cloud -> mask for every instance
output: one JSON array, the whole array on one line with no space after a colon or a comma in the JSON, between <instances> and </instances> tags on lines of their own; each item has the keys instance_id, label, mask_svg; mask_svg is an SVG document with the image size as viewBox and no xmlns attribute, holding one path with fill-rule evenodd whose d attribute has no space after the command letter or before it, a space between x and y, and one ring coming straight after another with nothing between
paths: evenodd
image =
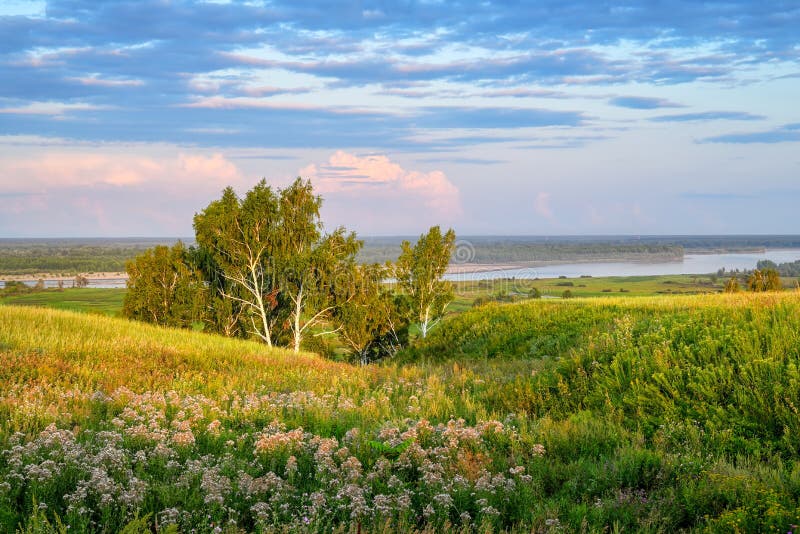
<instances>
[{"instance_id":1,"label":"cloud","mask_svg":"<svg viewBox=\"0 0 800 534\"><path fill-rule=\"evenodd\" d=\"M743 200L756 198L756 195L751 194L731 193L719 193L697 192L685 192L678 195L681 198L696 200L724 201Z\"/></svg>"},{"instance_id":2,"label":"cloud","mask_svg":"<svg viewBox=\"0 0 800 534\"><path fill-rule=\"evenodd\" d=\"M585 122L585 117L581 112L528 108L502 108L496 107L484 108L452 107L428 107L423 109L423 113L413 121L422 127L433 128L515 128L557 126L579 126Z\"/></svg>"},{"instance_id":3,"label":"cloud","mask_svg":"<svg viewBox=\"0 0 800 534\"><path fill-rule=\"evenodd\" d=\"M797 124L788 124L772 130L757 132L733 133L705 138L698 141L700 143L717 143L740 144L772 144L790 142L800 142L800 129Z\"/></svg>"},{"instance_id":4,"label":"cloud","mask_svg":"<svg viewBox=\"0 0 800 534\"><path fill-rule=\"evenodd\" d=\"M422 161L432 163L447 163L467 165L493 165L505 163L507 162L505 160L462 157L434 157L430 158L424 158L419 161Z\"/></svg>"},{"instance_id":5,"label":"cloud","mask_svg":"<svg viewBox=\"0 0 800 534\"><path fill-rule=\"evenodd\" d=\"M371 155L359 156L339 150L332 154L325 164L310 164L299 171L300 176L310 179L318 192L327 199L330 195L349 199L352 203L351 210L357 205L368 210L373 206L373 201L380 201L383 206L387 199L398 206L418 205L417 209L432 210L434 214L450 221L461 214L462 210L459 190L442 171L436 170L428 172L405 169L384 155ZM391 218L390 213L384 213L384 217Z\"/></svg>"},{"instance_id":6,"label":"cloud","mask_svg":"<svg viewBox=\"0 0 800 534\"><path fill-rule=\"evenodd\" d=\"M73 80L83 85L89 86L112 87L135 87L144 86L144 81L137 79L106 79L98 77L96 76L88 76L71 78L67 78L67 80Z\"/></svg>"},{"instance_id":7,"label":"cloud","mask_svg":"<svg viewBox=\"0 0 800 534\"><path fill-rule=\"evenodd\" d=\"M30 102L21 106L13 107L0 108L0 114L29 115L39 115L59 117L71 112L82 111L91 111L105 109L110 109L106 106L102 106L85 103L40 102Z\"/></svg>"},{"instance_id":8,"label":"cloud","mask_svg":"<svg viewBox=\"0 0 800 534\"><path fill-rule=\"evenodd\" d=\"M757 10L747 1L682 3L676 0L638 5L603 4L587 0L522 4L488 2L472 6L468 14L439 2L390 2L377 6L354 4L330 9L329 2L237 2L49 0L45 11L35 16L4 16L0 6L0 78L14 81L0 86L0 98L13 99L0 120L1 131L16 134L51 132L53 136L87 139L196 143L202 146L242 146L256 138L271 146L358 147L405 150L404 140L426 128L512 128L583 124L587 119L578 112L520 108L486 109L468 113L469 104L433 111L443 98L592 99L604 96L583 94L576 87L640 83L660 86L701 80L730 85L766 63L777 74L797 70L800 13L788 4ZM637 110L678 106L664 99L620 95L609 103ZM368 113L369 120L335 124L342 114ZM269 101L278 94L288 96L294 107ZM224 122L235 124L241 135L226 135ZM221 135L207 135L208 121L217 124ZM320 102L334 103L319 111Z\"/></svg>"},{"instance_id":9,"label":"cloud","mask_svg":"<svg viewBox=\"0 0 800 534\"><path fill-rule=\"evenodd\" d=\"M550 221L553 222L555 221L554 213L550 204L551 196L548 192L539 192L534 201L534 210L537 214Z\"/></svg>"},{"instance_id":10,"label":"cloud","mask_svg":"<svg viewBox=\"0 0 800 534\"><path fill-rule=\"evenodd\" d=\"M609 104L618 107L633 109L647 110L651 109L668 108L683 107L683 106L665 99L648 97L626 96L619 96L609 100Z\"/></svg>"},{"instance_id":11,"label":"cloud","mask_svg":"<svg viewBox=\"0 0 800 534\"><path fill-rule=\"evenodd\" d=\"M20 157L7 152L0 155L0 225L8 235L31 236L88 236L163 235L182 236L191 235L192 215L214 198L229 184L242 190L253 185L236 166L219 153L189 152L144 156L131 154L129 149L98 147L93 150L67 151L38 150L37 157Z\"/></svg>"},{"instance_id":12,"label":"cloud","mask_svg":"<svg viewBox=\"0 0 800 534\"><path fill-rule=\"evenodd\" d=\"M173 158L159 158L128 155L121 153L76 152L47 152L34 159L19 159L9 156L1 159L3 166L0 176L0 192L38 193L75 188L109 187L122 189L141 186L150 186L162 190L178 190L187 187L209 191L217 191L229 184L238 183L243 179L237 167L220 154L180 154Z\"/></svg>"},{"instance_id":13,"label":"cloud","mask_svg":"<svg viewBox=\"0 0 800 534\"><path fill-rule=\"evenodd\" d=\"M659 116L648 119L653 122L684 122L701 121L724 120L745 121L764 120L766 116L753 114L745 112L727 111L711 111L709 112L702 112Z\"/></svg>"}]
</instances>

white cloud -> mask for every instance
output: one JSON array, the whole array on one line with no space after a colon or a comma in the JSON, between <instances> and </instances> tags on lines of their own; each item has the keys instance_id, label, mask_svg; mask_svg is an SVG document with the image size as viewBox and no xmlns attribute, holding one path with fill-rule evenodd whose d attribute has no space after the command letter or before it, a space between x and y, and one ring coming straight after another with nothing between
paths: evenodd
<instances>
[{"instance_id":1,"label":"white cloud","mask_svg":"<svg viewBox=\"0 0 800 534\"><path fill-rule=\"evenodd\" d=\"M0 108L0 114L37 115L60 117L71 112L80 111L91 111L111 109L109 106L102 106L85 103L38 102L32 102L22 106L12 107Z\"/></svg>"}]
</instances>

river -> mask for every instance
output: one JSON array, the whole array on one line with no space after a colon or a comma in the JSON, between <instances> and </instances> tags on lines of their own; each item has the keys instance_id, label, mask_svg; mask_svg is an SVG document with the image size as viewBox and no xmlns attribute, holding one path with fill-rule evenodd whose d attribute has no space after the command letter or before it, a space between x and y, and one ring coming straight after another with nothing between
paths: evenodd
<instances>
[{"instance_id":1,"label":"river","mask_svg":"<svg viewBox=\"0 0 800 534\"><path fill-rule=\"evenodd\" d=\"M449 274L445 278L456 281L471 281L507 278L531 279L536 278L557 278L561 276L572 278L583 276L601 277L618 276L642 276L688 274L704 274L715 273L722 268L729 270L751 270L755 268L758 261L768 259L778 264L800 260L800 249L768 249L764 252L756 253L690 254L685 254L682 261L659 262L655 263L625 262L571 263L481 272Z\"/></svg>"},{"instance_id":2,"label":"river","mask_svg":"<svg viewBox=\"0 0 800 534\"><path fill-rule=\"evenodd\" d=\"M642 276L688 274L706 274L715 273L723 267L727 270L753 270L759 260L768 259L778 264L800 260L800 249L768 249L764 252L756 253L687 254L682 261L648 263L626 262L578 263L554 264L543 266L468 273L449 274L444 278L455 281L472 281L511 278L523 279L568 277L575 278L582 276L600 277L619 276ZM126 288L125 278L101 279L93 279L89 277L89 288ZM54 280L45 280L45 287L57 287L58 282ZM63 287L72 287L72 281L66 280ZM34 285L36 281L25 281L29 285ZM4 287L4 282L0 281L0 287Z\"/></svg>"}]
</instances>

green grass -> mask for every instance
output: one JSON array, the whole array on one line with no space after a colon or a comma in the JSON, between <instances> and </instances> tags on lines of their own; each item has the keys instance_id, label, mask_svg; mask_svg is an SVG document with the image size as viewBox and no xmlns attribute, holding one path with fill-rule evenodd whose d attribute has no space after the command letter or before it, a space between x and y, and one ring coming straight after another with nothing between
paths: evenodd
<instances>
[{"instance_id":1,"label":"green grass","mask_svg":"<svg viewBox=\"0 0 800 534\"><path fill-rule=\"evenodd\" d=\"M717 279L704 275L664 275L658 276L523 280L507 280L464 282L455 284L455 300L446 308L449 314L460 313L471 309L476 299L482 297L495 297L502 293L506 300L526 300L532 287L538 288L544 297L560 298L564 290L569 289L575 297L601 297L699 294L721 292L727 279ZM111 316L120 316L125 289L85 289L48 290L9 297L0 297L0 303L29 306L39 306L74 311L100 313ZM784 284L787 288L794 287L796 279L784 278ZM560 285L571 282L572 286Z\"/></svg>"},{"instance_id":2,"label":"green grass","mask_svg":"<svg viewBox=\"0 0 800 534\"><path fill-rule=\"evenodd\" d=\"M53 289L0 298L0 304L27 306L39 306L62 310L96 313L111 316L116 316L120 314L126 289L69 288L61 290Z\"/></svg>"},{"instance_id":3,"label":"green grass","mask_svg":"<svg viewBox=\"0 0 800 534\"><path fill-rule=\"evenodd\" d=\"M179 531L273 532L385 531L576 532L635 531L788 532L800 519L800 293L594 298L485 305L448 318L417 346L383 365L358 367L202 333L164 329L102 316L16 306L0 306L0 469L0 531L39 527L58 518L77 532L111 532L138 521L154 531L175 522Z\"/></svg>"}]
</instances>

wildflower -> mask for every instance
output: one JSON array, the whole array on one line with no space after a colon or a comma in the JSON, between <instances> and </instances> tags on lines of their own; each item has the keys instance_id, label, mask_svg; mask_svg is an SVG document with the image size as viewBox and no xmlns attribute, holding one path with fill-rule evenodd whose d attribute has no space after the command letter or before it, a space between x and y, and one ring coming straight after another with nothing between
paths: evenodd
<instances>
[{"instance_id":1,"label":"wildflower","mask_svg":"<svg viewBox=\"0 0 800 534\"><path fill-rule=\"evenodd\" d=\"M298 466L296 457L293 455L288 458L285 469L286 477L289 478L293 477L298 471Z\"/></svg>"},{"instance_id":2,"label":"wildflower","mask_svg":"<svg viewBox=\"0 0 800 534\"><path fill-rule=\"evenodd\" d=\"M525 467L523 466L517 466L509 468L509 471L511 475L516 476L522 475L525 471Z\"/></svg>"},{"instance_id":3,"label":"wildflower","mask_svg":"<svg viewBox=\"0 0 800 534\"><path fill-rule=\"evenodd\" d=\"M220 430L221 424L219 420L215 419L210 423L208 424L207 429L208 434L213 435L211 436L218 437L220 434Z\"/></svg>"},{"instance_id":4,"label":"wildflower","mask_svg":"<svg viewBox=\"0 0 800 534\"><path fill-rule=\"evenodd\" d=\"M443 508L448 509L453 505L453 498L449 494L445 493L435 495L433 499L436 504Z\"/></svg>"},{"instance_id":5,"label":"wildflower","mask_svg":"<svg viewBox=\"0 0 800 534\"><path fill-rule=\"evenodd\" d=\"M172 436L172 441L175 445L187 447L195 445L195 439L194 435L190 429L186 431L178 432Z\"/></svg>"},{"instance_id":6,"label":"wildflower","mask_svg":"<svg viewBox=\"0 0 800 534\"><path fill-rule=\"evenodd\" d=\"M255 454L269 453L281 449L291 450L297 448L303 439L303 431L301 427L288 432L277 431L271 434L269 427L266 432L262 434L257 440L255 444Z\"/></svg>"}]
</instances>

